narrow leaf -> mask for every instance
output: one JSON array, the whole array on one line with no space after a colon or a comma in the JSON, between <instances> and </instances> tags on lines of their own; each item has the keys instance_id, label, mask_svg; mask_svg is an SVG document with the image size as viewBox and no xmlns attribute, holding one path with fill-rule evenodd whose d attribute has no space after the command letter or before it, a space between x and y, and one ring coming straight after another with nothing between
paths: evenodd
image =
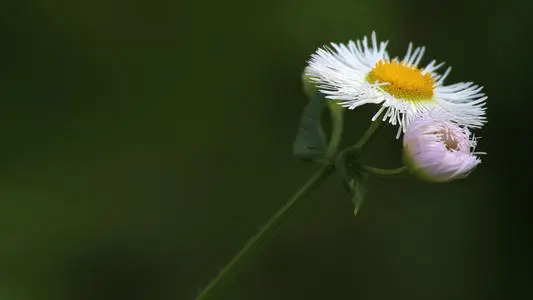
<instances>
[{"instance_id":1,"label":"narrow leaf","mask_svg":"<svg viewBox=\"0 0 533 300\"><path fill-rule=\"evenodd\" d=\"M360 168L360 166L351 154L342 154L338 156L335 162L335 166L337 173L343 181L344 185L347 189L350 194L350 198L354 205L354 215L357 215L364 201L367 190L366 186L368 179L368 174Z\"/></svg>"},{"instance_id":2,"label":"narrow leaf","mask_svg":"<svg viewBox=\"0 0 533 300\"><path fill-rule=\"evenodd\" d=\"M368 180L368 175L364 172L360 171L355 173L354 178L353 176L351 187L352 195L351 199L354 205L354 214L356 217L365 199L366 193L367 193L367 189L366 185Z\"/></svg>"}]
</instances>

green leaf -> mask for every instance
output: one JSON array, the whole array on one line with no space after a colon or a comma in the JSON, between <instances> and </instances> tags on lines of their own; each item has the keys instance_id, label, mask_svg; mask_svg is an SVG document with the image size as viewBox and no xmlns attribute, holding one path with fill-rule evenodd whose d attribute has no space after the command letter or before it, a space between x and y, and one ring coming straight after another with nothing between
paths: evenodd
<instances>
[{"instance_id":1,"label":"green leaf","mask_svg":"<svg viewBox=\"0 0 533 300\"><path fill-rule=\"evenodd\" d=\"M350 194L350 198L354 205L354 215L357 215L364 201L367 190L366 186L368 181L368 175L361 167L357 160L357 152L346 152L348 153L343 153L338 156L335 162L335 166L337 173L342 180L344 185Z\"/></svg>"},{"instance_id":2,"label":"green leaf","mask_svg":"<svg viewBox=\"0 0 533 300\"><path fill-rule=\"evenodd\" d=\"M360 148L352 148L343 151L338 155L334 163L335 168L340 178L346 183L350 182L353 176L354 170L358 169L357 161L361 153Z\"/></svg>"},{"instance_id":3,"label":"green leaf","mask_svg":"<svg viewBox=\"0 0 533 300\"><path fill-rule=\"evenodd\" d=\"M368 174L362 171L358 171L360 172L356 172L350 184L350 188L352 193L351 199L354 205L354 216L358 216L357 215L365 199L367 191Z\"/></svg>"},{"instance_id":4,"label":"green leaf","mask_svg":"<svg viewBox=\"0 0 533 300\"><path fill-rule=\"evenodd\" d=\"M293 147L293 152L295 156L305 160L315 161L326 157L327 142L321 123L321 119L325 104L325 99L320 93L316 93L311 97L309 102L304 109L301 116L297 135Z\"/></svg>"}]
</instances>

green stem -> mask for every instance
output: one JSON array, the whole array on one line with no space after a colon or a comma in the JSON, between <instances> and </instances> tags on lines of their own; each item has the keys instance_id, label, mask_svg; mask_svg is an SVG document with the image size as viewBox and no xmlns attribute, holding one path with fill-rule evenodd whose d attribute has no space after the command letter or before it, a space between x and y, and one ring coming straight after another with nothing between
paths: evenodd
<instances>
[{"instance_id":1,"label":"green stem","mask_svg":"<svg viewBox=\"0 0 533 300\"><path fill-rule=\"evenodd\" d=\"M353 145L342 150L339 156L342 156L350 154L355 157L359 157L363 151L363 149L365 146L369 141L380 126L382 122L382 118L378 118L377 120L372 122L368 129L365 132L363 136L359 139L357 143Z\"/></svg>"},{"instance_id":2,"label":"green stem","mask_svg":"<svg viewBox=\"0 0 533 300\"><path fill-rule=\"evenodd\" d=\"M382 122L382 117L381 119L379 115L377 120L373 121L367 130L364 134L354 146L354 148L360 148L362 149L368 141L369 141L376 131L380 126Z\"/></svg>"},{"instance_id":3,"label":"green stem","mask_svg":"<svg viewBox=\"0 0 533 300\"><path fill-rule=\"evenodd\" d=\"M222 283L230 277L231 273L235 274L238 267L243 266L254 253L261 249L267 240L273 238L279 229L281 224L290 214L294 212L298 205L301 204L304 197L311 189L317 186L327 178L331 174L332 166L325 165L315 172L301 188L272 216L256 235L249 239L245 245L207 286L195 300L203 300L208 299L216 293L216 287L220 288Z\"/></svg>"},{"instance_id":4,"label":"green stem","mask_svg":"<svg viewBox=\"0 0 533 300\"><path fill-rule=\"evenodd\" d=\"M333 101L328 99L328 107L330 111L332 126L332 131L329 144L327 149L326 156L331 159L335 158L338 150L338 147L342 137L343 127L343 108Z\"/></svg>"},{"instance_id":5,"label":"green stem","mask_svg":"<svg viewBox=\"0 0 533 300\"><path fill-rule=\"evenodd\" d=\"M361 165L361 168L365 171L372 174L382 176L388 176L399 175L403 173L407 170L407 166L403 166L395 169L385 169L377 168L365 165Z\"/></svg>"}]
</instances>

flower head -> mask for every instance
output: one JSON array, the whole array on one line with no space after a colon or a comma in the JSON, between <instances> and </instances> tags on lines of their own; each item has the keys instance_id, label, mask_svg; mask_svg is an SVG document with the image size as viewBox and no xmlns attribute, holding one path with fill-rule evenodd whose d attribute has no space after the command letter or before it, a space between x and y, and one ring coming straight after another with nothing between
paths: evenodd
<instances>
[{"instance_id":1,"label":"flower head","mask_svg":"<svg viewBox=\"0 0 533 300\"><path fill-rule=\"evenodd\" d=\"M481 161L475 154L481 154L473 152L477 143L475 138L472 134L466 127L460 126L448 120L449 114L445 112L437 110L422 114L415 118L412 123L408 125L403 139L404 153L404 159L406 164L415 175L424 180L434 182L446 182L452 180L466 177Z\"/></svg>"},{"instance_id":2,"label":"flower head","mask_svg":"<svg viewBox=\"0 0 533 300\"><path fill-rule=\"evenodd\" d=\"M435 72L445 63L438 63L434 60L424 67L418 67L425 50L424 46L414 49L410 42L406 55L401 61L397 58L390 59L386 49L388 42L378 42L373 31L370 46L366 37L355 42L351 41L346 45L331 43L332 49L326 46L317 50L310 58L305 73L329 99L338 100L342 106L352 109L369 103L382 105L372 119L374 122L381 114L384 121L387 120L393 125L399 124L398 136L413 119L417 114L436 108L443 109L450 113L450 118L456 123L469 127L481 127L485 121L485 101L487 97L481 92L482 87L469 82L461 82L446 86L442 83L450 72L450 67L441 75Z\"/></svg>"}]
</instances>

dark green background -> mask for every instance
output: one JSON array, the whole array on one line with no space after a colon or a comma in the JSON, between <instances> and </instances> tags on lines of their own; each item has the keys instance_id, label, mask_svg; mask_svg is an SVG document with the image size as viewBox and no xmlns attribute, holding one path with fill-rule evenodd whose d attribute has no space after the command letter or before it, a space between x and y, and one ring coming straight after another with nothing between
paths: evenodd
<instances>
[{"instance_id":1,"label":"dark green background","mask_svg":"<svg viewBox=\"0 0 533 300\"><path fill-rule=\"evenodd\" d=\"M517 1L317 1L173 1L37 0L6 2L0 5L0 231L0 300L53 299L192 299L262 224L312 173L314 166L297 161L290 153L301 110L307 101L301 90L300 75L311 52L327 42L346 42L376 30L379 38L390 40L390 53L402 56L409 41L428 46L424 64L434 58L448 62L454 68L447 82L473 81L486 87L489 123L481 132L479 150L488 152L483 164L467 179L443 185L429 185L412 179L390 180L372 178L368 198L358 218L352 216L352 205L338 181L330 180L314 194L268 246L235 280L219 299L510 299L531 297L530 195L529 143L531 135L531 5ZM380 167L396 167L400 164L399 142L394 140L395 128L387 127L374 142L368 161ZM376 107L369 106L348 114L345 143L353 143L366 127Z\"/></svg>"}]
</instances>

